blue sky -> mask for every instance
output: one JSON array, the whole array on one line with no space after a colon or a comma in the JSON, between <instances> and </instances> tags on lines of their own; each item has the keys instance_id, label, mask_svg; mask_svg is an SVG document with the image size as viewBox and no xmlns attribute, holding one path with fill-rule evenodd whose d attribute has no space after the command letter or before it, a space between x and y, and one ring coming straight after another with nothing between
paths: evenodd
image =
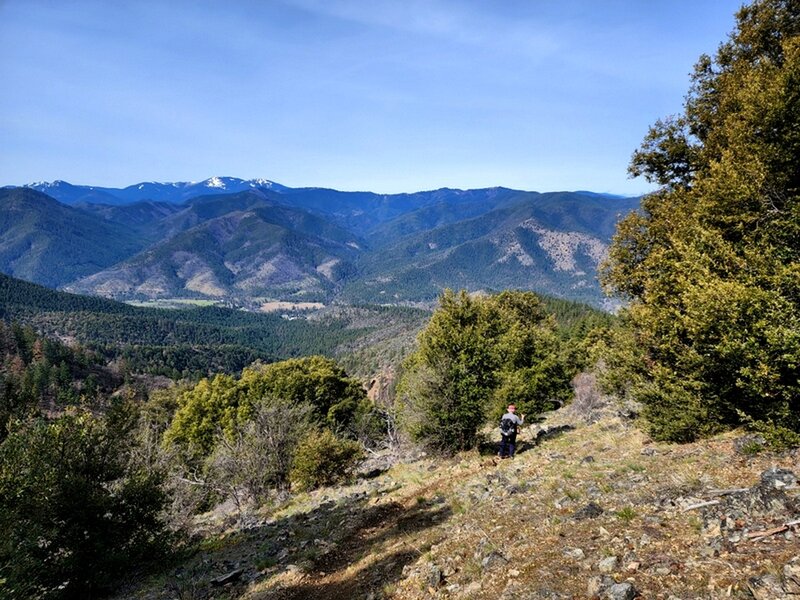
<instances>
[{"instance_id":1,"label":"blue sky","mask_svg":"<svg viewBox=\"0 0 800 600\"><path fill-rule=\"evenodd\" d=\"M214 175L271 179L290 186L318 186L389 193L448 187L472 188L498 185L537 191L584 189L634 195L649 189L645 182L627 178L629 157L656 118L680 112L692 66L702 52L712 53L732 29L739 0L482 0L314 0L203 2L0 0L0 139L0 185L60 179L76 183L119 187L142 181L198 181Z\"/></svg>"}]
</instances>

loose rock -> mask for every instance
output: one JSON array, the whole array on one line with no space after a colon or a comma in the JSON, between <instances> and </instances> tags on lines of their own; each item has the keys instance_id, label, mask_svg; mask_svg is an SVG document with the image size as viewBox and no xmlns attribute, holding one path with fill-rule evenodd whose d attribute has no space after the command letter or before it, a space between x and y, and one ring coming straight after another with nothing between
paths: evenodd
<instances>
[{"instance_id":1,"label":"loose rock","mask_svg":"<svg viewBox=\"0 0 800 600\"><path fill-rule=\"evenodd\" d=\"M635 587L630 582L624 582L622 583L618 583L611 586L605 591L605 597L610 600L633 600L637 593Z\"/></svg>"},{"instance_id":2,"label":"loose rock","mask_svg":"<svg viewBox=\"0 0 800 600\"><path fill-rule=\"evenodd\" d=\"M481 563L484 569L489 570L507 565L509 561L504 555L497 551L491 551L488 555L484 557Z\"/></svg>"},{"instance_id":3,"label":"loose rock","mask_svg":"<svg viewBox=\"0 0 800 600\"><path fill-rule=\"evenodd\" d=\"M577 520L589 519L590 518L595 518L601 515L604 511L600 506L593 502L589 502L589 503L580 509L573 513L572 517Z\"/></svg>"},{"instance_id":4,"label":"loose rock","mask_svg":"<svg viewBox=\"0 0 800 600\"><path fill-rule=\"evenodd\" d=\"M618 565L618 560L616 556L611 556L613 557L608 557L600 561L597 566L599 571L602 573L612 573L617 569Z\"/></svg>"},{"instance_id":5,"label":"loose rock","mask_svg":"<svg viewBox=\"0 0 800 600\"><path fill-rule=\"evenodd\" d=\"M774 467L769 469L761 474L761 484L778 489L793 486L797 484L797 477L791 470Z\"/></svg>"},{"instance_id":6,"label":"loose rock","mask_svg":"<svg viewBox=\"0 0 800 600\"><path fill-rule=\"evenodd\" d=\"M590 597L594 597L598 596L616 583L614 579L606 575L601 576L594 576L589 579L587 585L587 595Z\"/></svg>"},{"instance_id":7,"label":"loose rock","mask_svg":"<svg viewBox=\"0 0 800 600\"><path fill-rule=\"evenodd\" d=\"M786 597L781 580L777 577L771 574L767 574L760 577L753 577L749 579L747 583L748 589L756 600L780 600Z\"/></svg>"},{"instance_id":8,"label":"loose rock","mask_svg":"<svg viewBox=\"0 0 800 600\"><path fill-rule=\"evenodd\" d=\"M439 587L443 583L444 577L440 568L436 565L431 565L428 573L427 580L428 586L435 589Z\"/></svg>"}]
</instances>

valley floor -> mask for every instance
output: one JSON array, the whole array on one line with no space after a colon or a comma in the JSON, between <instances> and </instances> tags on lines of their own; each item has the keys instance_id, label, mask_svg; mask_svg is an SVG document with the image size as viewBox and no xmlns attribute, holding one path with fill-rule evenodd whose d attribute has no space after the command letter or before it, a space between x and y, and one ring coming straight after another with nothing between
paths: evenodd
<instances>
[{"instance_id":1,"label":"valley floor","mask_svg":"<svg viewBox=\"0 0 800 600\"><path fill-rule=\"evenodd\" d=\"M698 599L737 598L777 599L784 566L800 553L793 521L799 518L796 486L760 480L767 469L778 479L792 477L774 467L800 472L799 454L740 453L734 449L735 433L687 445L653 444L632 422L607 409L590 425L566 409L522 433L520 453L514 460L498 461L490 447L443 461L425 457L348 486L298 496L275 514L221 531L206 534L199 552L180 568L122 594L127 598L224 598L297 600L465 598L487 600L600 598ZM575 427L549 438L534 432L552 431L565 422ZM800 575L800 564L791 563L785 572Z\"/></svg>"}]
</instances>

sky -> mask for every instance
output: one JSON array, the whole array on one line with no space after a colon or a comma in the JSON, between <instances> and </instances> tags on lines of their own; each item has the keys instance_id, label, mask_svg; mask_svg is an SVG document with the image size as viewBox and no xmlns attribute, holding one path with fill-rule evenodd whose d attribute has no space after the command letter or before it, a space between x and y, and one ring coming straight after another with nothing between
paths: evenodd
<instances>
[{"instance_id":1,"label":"sky","mask_svg":"<svg viewBox=\"0 0 800 600\"><path fill-rule=\"evenodd\" d=\"M732 29L739 0L232 0L228 2L121 0L0 0L0 186L61 179L76 184L122 187L143 181L200 181L212 176L269 179L291 187L313 186L392 193L451 187L461 189L498 186L537 191L578 190L634 195L653 189L645 181L627 177L629 158L656 119L681 112L693 65L702 53L712 54Z\"/></svg>"}]
</instances>

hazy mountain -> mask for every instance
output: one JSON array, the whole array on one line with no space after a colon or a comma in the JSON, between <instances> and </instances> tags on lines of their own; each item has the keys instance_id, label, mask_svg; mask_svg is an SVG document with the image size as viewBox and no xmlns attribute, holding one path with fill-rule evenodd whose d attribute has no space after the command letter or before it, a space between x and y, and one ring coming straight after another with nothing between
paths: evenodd
<instances>
[{"instance_id":1,"label":"hazy mountain","mask_svg":"<svg viewBox=\"0 0 800 600\"><path fill-rule=\"evenodd\" d=\"M320 188L289 188L261 180L214 178L198 184L140 184L119 190L55 183L48 190L78 197L77 188L99 200L113 192L116 204L81 201L71 207L48 200L48 210L39 202L22 210L31 214L8 221L6 228L15 232L5 272L52 285L68 284L69 290L127 299L179 297L213 298L252 305L256 298L364 302L431 302L443 287L478 289L520 288L601 305L603 301L596 278L597 265L603 260L618 217L639 206L639 200L589 192L536 193L500 188L470 190L444 189L408 194L382 195L369 192L344 192ZM19 231L59 238L57 243L74 247L73 253L60 251L43 260L39 245L27 245ZM131 200L135 195L158 195L169 200ZM28 188L17 188L16 194L37 194Z\"/></svg>"},{"instance_id":2,"label":"hazy mountain","mask_svg":"<svg viewBox=\"0 0 800 600\"><path fill-rule=\"evenodd\" d=\"M201 182L176 182L172 183L144 182L121 188L115 188L75 185L62 181L32 183L24 186L47 194L63 203L71 205L81 203L97 203L115 205L132 203L144 200L173 203L181 203L188 199L209 194L232 194L252 189L270 189L278 191L288 189L277 183L264 179L243 180L231 177L212 177Z\"/></svg>"},{"instance_id":3,"label":"hazy mountain","mask_svg":"<svg viewBox=\"0 0 800 600\"><path fill-rule=\"evenodd\" d=\"M521 193L517 191L504 188L491 188L472 190L464 190L444 188L436 190L405 194L380 195L368 192L344 192L320 188L285 189L281 193L267 192L270 198L276 202L285 204L324 215L359 235L366 236L381 226L411 213L427 207L442 207L442 215L447 211L446 206L454 217L462 214L462 208L468 207L464 214L482 214L500 205L509 198Z\"/></svg>"},{"instance_id":4,"label":"hazy mountain","mask_svg":"<svg viewBox=\"0 0 800 600\"><path fill-rule=\"evenodd\" d=\"M521 194L522 200L479 216L400 237L364 257L360 265L360 276L345 287L344 297L350 300L380 302L424 301L434 297L443 287L476 289L528 289L560 297L578 299L598 305L602 304L602 297L596 277L597 267L605 257L614 226L619 217L636 208L639 200L577 193L530 194ZM386 231L396 230L396 224L391 222L376 231L375 235L390 239ZM415 213L402 217L402 224L407 228ZM431 209L423 209L424 216L430 216Z\"/></svg>"},{"instance_id":5,"label":"hazy mountain","mask_svg":"<svg viewBox=\"0 0 800 600\"><path fill-rule=\"evenodd\" d=\"M114 205L83 203L76 204L75 208L95 215L109 222L123 226L139 234L156 240L163 235L163 228L161 224L171 216L183 210L182 205L163 202L140 201L132 204L120 205Z\"/></svg>"},{"instance_id":6,"label":"hazy mountain","mask_svg":"<svg viewBox=\"0 0 800 600\"><path fill-rule=\"evenodd\" d=\"M205 220L128 260L66 286L68 291L122 298L198 297L251 299L260 297L303 300L327 299L343 278L353 273L352 263L361 250L360 241L351 233L314 215L281 206L255 206L240 210L232 210ZM259 198L247 192L239 197L243 203ZM217 208L216 201L198 208Z\"/></svg>"},{"instance_id":7,"label":"hazy mountain","mask_svg":"<svg viewBox=\"0 0 800 600\"><path fill-rule=\"evenodd\" d=\"M385 195L362 191L346 192L323 188L290 188L265 179L244 180L231 177L212 177L202 182L180 182L170 183L144 182L121 188L75 185L62 181L32 183L26 187L45 193L65 204L86 206L91 204L124 205L145 201L159 203L180 204L199 197L228 195L257 190L267 195L273 202L299 208L329 217L337 223L364 235L374 228L407 213L429 206L470 206L469 214L479 214L496 207L506 199L523 192L498 187L474 190L442 189L413 193Z\"/></svg>"},{"instance_id":8,"label":"hazy mountain","mask_svg":"<svg viewBox=\"0 0 800 600\"><path fill-rule=\"evenodd\" d=\"M27 280L54 287L100 270L127 258L142 249L147 243L128 228L62 204L44 194L25 188L0 189L0 271Z\"/></svg>"}]
</instances>

